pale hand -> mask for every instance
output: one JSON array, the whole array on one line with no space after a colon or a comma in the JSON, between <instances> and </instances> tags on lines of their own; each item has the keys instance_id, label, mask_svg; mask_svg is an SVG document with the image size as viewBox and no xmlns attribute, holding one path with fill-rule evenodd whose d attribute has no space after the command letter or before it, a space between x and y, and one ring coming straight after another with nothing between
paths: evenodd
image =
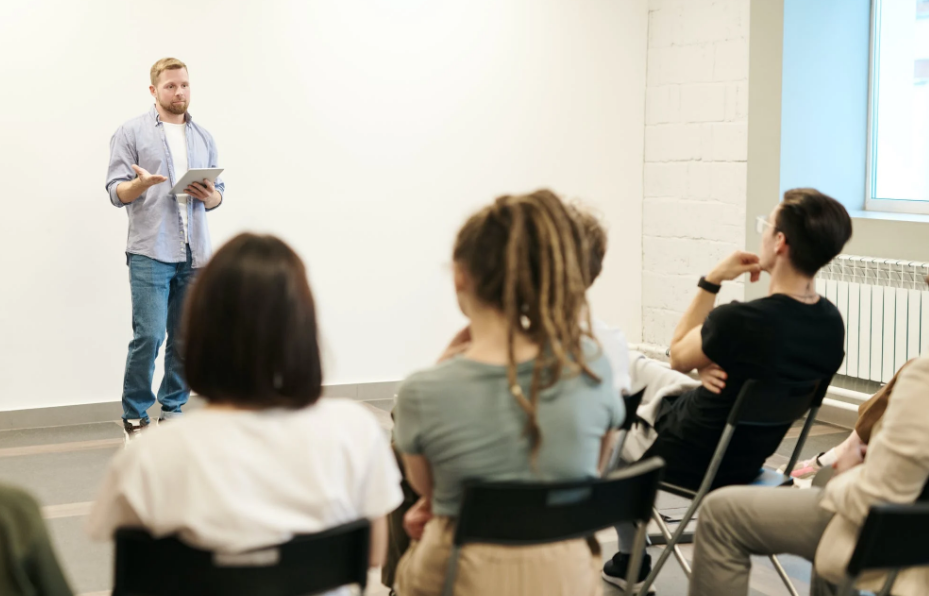
<instances>
[{"instance_id":1,"label":"pale hand","mask_svg":"<svg viewBox=\"0 0 929 596\"><path fill-rule=\"evenodd\" d=\"M132 165L132 168L135 172L141 185L145 188L149 188L153 186L167 181L167 177L156 174L152 174L137 165Z\"/></svg>"},{"instance_id":2,"label":"pale hand","mask_svg":"<svg viewBox=\"0 0 929 596\"><path fill-rule=\"evenodd\" d=\"M857 445L851 445L841 454L833 465L835 471L835 475L839 475L863 463L868 449L868 444L860 443Z\"/></svg>"},{"instance_id":3,"label":"pale hand","mask_svg":"<svg viewBox=\"0 0 929 596\"><path fill-rule=\"evenodd\" d=\"M194 182L185 188L185 192L191 196L199 200L204 201L212 197L215 190L215 187L213 183L207 179L203 179L202 183Z\"/></svg>"},{"instance_id":4,"label":"pale hand","mask_svg":"<svg viewBox=\"0 0 929 596\"><path fill-rule=\"evenodd\" d=\"M737 251L720 261L710 274L706 276L707 281L712 283L719 284L725 281L730 281L734 280L745 273L749 273L751 282L756 282L760 277L761 271L760 258L757 254L741 251Z\"/></svg>"},{"instance_id":5,"label":"pale hand","mask_svg":"<svg viewBox=\"0 0 929 596\"><path fill-rule=\"evenodd\" d=\"M699 370L699 377L704 388L715 394L720 394L726 385L727 375L724 370L714 363L711 364Z\"/></svg>"}]
</instances>

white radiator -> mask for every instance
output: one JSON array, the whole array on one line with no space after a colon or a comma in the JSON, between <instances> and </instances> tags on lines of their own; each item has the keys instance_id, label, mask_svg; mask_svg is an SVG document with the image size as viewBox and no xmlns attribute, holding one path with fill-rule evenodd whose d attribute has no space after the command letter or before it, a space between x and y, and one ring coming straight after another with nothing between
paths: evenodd
<instances>
[{"instance_id":1,"label":"white radiator","mask_svg":"<svg viewBox=\"0 0 929 596\"><path fill-rule=\"evenodd\" d=\"M889 381L897 369L909 359L929 350L929 291L925 279L929 272L929 263L902 261L845 255L840 255L820 271L816 279L816 290L836 305L841 313L846 326L846 357L838 373L849 377L885 383Z\"/></svg>"}]
</instances>

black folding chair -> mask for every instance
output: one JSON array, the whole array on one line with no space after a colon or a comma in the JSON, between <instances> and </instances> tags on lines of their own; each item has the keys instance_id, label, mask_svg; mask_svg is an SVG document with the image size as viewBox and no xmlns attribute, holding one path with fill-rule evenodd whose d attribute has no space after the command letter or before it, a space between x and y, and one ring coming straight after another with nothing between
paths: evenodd
<instances>
[{"instance_id":1,"label":"black folding chair","mask_svg":"<svg viewBox=\"0 0 929 596\"><path fill-rule=\"evenodd\" d=\"M854 585L863 572L875 570L888 570L888 575L883 587L877 596L889 596L899 573L902 569L929 565L929 543L924 538L929 532L929 503L920 502L908 505L892 504L880 505L872 507L859 535L858 541L847 568L847 577L839 592L839 596L846 596L854 593Z\"/></svg>"},{"instance_id":2,"label":"black folding chair","mask_svg":"<svg viewBox=\"0 0 929 596\"><path fill-rule=\"evenodd\" d=\"M645 389L642 390L632 395L626 396L621 396L624 402L626 415L623 423L619 430L620 434L611 456L607 470L611 471L617 469L621 462L621 456L623 447L626 439L634 424L638 419L636 413L642 401Z\"/></svg>"},{"instance_id":3,"label":"black folding chair","mask_svg":"<svg viewBox=\"0 0 929 596\"><path fill-rule=\"evenodd\" d=\"M216 553L187 546L175 537L155 539L145 531L124 529L116 532L115 583L113 596L255 596L303 596L322 593L348 584L358 584L363 595L366 585L370 554L370 525L368 520L360 520L316 534L299 536L281 545L234 555Z\"/></svg>"},{"instance_id":4,"label":"black folding chair","mask_svg":"<svg viewBox=\"0 0 929 596\"><path fill-rule=\"evenodd\" d=\"M695 491L665 482L660 483L660 490L691 499L691 504L677 526L676 530L672 533L656 507L653 512L653 517L661 532L667 545L658 558L639 593L645 595L672 552L689 578L691 574L691 569L679 546L688 525L708 492L719 487L716 483L717 473L737 428L749 433L752 427L782 427L784 436L795 421L808 412L807 417L789 461L783 474L764 469L751 485L776 487L792 485L793 481L790 474L795 466L831 380L827 379L822 381L802 382L791 382L748 380L744 383L730 412L728 419L709 466L699 488ZM781 578L794 596L798 596L786 572L776 557L772 555L771 560Z\"/></svg>"},{"instance_id":5,"label":"black folding chair","mask_svg":"<svg viewBox=\"0 0 929 596\"><path fill-rule=\"evenodd\" d=\"M664 463L660 458L652 458L612 473L605 479L557 483L476 483L466 487L444 585L443 596L453 595L461 549L467 544L480 543L516 546L537 545L593 536L595 532L622 522L631 522L637 525L636 544L639 548L629 567L629 580L638 576L645 544L645 533ZM625 593L629 596L633 594L633 581Z\"/></svg>"}]
</instances>

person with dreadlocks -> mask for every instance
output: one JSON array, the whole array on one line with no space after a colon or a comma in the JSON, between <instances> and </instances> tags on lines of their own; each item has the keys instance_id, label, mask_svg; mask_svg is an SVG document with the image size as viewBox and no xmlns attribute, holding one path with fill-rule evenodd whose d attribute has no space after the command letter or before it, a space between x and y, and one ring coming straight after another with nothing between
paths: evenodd
<instances>
[{"instance_id":1,"label":"person with dreadlocks","mask_svg":"<svg viewBox=\"0 0 929 596\"><path fill-rule=\"evenodd\" d=\"M401 386L396 400L394 439L403 460L409 482L422 498L407 514L404 526L414 540L397 568L397 591L404 596L427 596L441 593L465 479L489 481L535 480L554 481L597 477L601 455L624 418L622 403L615 394L609 363L591 335L585 293L590 275L579 256L587 253L586 238L578 235L569 210L555 194L544 190L521 196L502 196L470 218L460 230L453 252L455 289L461 310L469 320L469 340L464 351L408 378ZM456 583L456 596L497 594L544 596L594 595L603 592L599 574L600 554L590 542L580 539L549 545L526 547L469 544L461 560Z\"/></svg>"}]
</instances>

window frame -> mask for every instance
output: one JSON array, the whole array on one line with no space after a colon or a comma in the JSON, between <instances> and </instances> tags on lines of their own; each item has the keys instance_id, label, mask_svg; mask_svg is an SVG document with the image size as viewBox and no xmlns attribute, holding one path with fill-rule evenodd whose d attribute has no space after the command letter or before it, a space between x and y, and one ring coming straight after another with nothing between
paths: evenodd
<instances>
[{"instance_id":1,"label":"window frame","mask_svg":"<svg viewBox=\"0 0 929 596\"><path fill-rule=\"evenodd\" d=\"M871 0L869 52L868 99L866 183L865 212L875 212L929 215L929 200L915 200L880 198L876 196L877 179L876 174L877 152L877 134L879 94L878 89L880 46L880 21L882 0Z\"/></svg>"}]
</instances>

